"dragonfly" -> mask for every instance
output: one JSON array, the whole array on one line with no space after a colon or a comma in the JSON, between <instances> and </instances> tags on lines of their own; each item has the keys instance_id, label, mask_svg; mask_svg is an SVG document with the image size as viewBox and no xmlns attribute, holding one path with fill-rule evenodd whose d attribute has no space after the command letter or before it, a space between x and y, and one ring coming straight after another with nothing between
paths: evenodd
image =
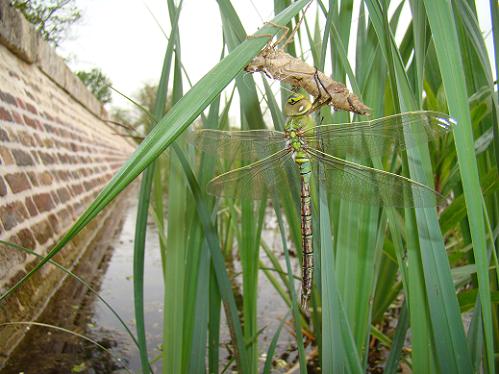
<instances>
[{"instance_id":1,"label":"dragonfly","mask_svg":"<svg viewBox=\"0 0 499 374\"><path fill-rule=\"evenodd\" d=\"M446 114L430 111L407 112L377 119L347 124L329 124L316 126L310 114L313 105L303 94L293 93L287 100L284 107L284 113L287 118L283 131L270 130L228 131L208 129L197 130L194 134L194 145L209 153L215 153L220 157L234 163L249 162L246 166L241 166L213 178L207 185L208 194L226 198L265 199L271 191L277 194L296 180L300 180L300 196L302 263L301 307L306 310L312 290L313 266L311 183L313 169L312 164L320 161L327 187L335 197L365 204L394 207L420 207L435 206L443 200L443 196L428 186L403 176L350 161L344 158L360 160L385 154L388 148L398 147L403 150L417 145L406 140L404 134L407 130L426 142L433 141L451 131L456 122ZM342 157L334 156L339 153Z\"/></svg>"}]
</instances>

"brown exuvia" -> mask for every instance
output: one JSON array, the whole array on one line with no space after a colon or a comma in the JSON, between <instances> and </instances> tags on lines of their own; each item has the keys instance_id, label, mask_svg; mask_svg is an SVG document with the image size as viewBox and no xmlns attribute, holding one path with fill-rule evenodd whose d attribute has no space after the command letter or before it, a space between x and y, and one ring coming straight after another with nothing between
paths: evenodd
<instances>
[{"instance_id":1,"label":"brown exuvia","mask_svg":"<svg viewBox=\"0 0 499 374\"><path fill-rule=\"evenodd\" d=\"M257 72L263 72L270 78L285 82L290 84L294 87L298 87L303 89L315 98L313 109L314 111L323 105L330 105L336 110L341 110L348 111L363 115L369 115L370 108L361 102L359 98L348 90L345 85L334 80L322 72L311 66L299 58L294 57L274 45L269 44L245 67L245 71L252 73Z\"/></svg>"}]
</instances>

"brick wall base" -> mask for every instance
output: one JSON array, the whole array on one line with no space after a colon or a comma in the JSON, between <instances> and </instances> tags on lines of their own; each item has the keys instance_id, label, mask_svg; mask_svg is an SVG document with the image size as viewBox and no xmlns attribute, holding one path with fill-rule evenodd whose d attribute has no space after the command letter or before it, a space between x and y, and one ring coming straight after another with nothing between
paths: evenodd
<instances>
[{"instance_id":1,"label":"brick wall base","mask_svg":"<svg viewBox=\"0 0 499 374\"><path fill-rule=\"evenodd\" d=\"M126 209L131 194L125 191L120 196L69 243L53 259L70 270L76 267L81 257L102 257L122 219L121 215ZM69 275L58 269L53 265L47 264L6 300L0 309L0 323L18 321L36 321L38 316L42 314L53 296ZM26 326L8 326L0 328L0 369L11 353L22 340L26 331ZM27 263L26 270L32 269L38 260ZM20 271L13 280L12 284L26 273ZM19 253L17 249L8 249L14 255ZM66 305L69 310L73 305ZM80 289L86 286L79 284Z\"/></svg>"}]
</instances>

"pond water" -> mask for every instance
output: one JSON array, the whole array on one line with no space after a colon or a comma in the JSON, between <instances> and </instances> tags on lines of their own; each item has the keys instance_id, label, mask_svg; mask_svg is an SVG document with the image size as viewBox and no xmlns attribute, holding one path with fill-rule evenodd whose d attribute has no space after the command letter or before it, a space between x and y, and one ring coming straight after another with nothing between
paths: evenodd
<instances>
[{"instance_id":1,"label":"pond water","mask_svg":"<svg viewBox=\"0 0 499 374\"><path fill-rule=\"evenodd\" d=\"M126 367L133 372L140 372L140 364L138 351L131 338L110 310L81 284L69 277L38 321L65 328L89 337L110 350L112 356L87 341L67 333L44 327L33 326L1 373L45 373L72 372L99 373L122 373ZM113 238L109 238L104 253L98 261L92 257L82 259L76 270L81 277L91 282L105 300L112 305L134 334L135 332L133 302L133 243L136 212L136 203L131 201L130 206L122 218L121 228ZM159 356L162 339L163 297L163 281L158 240L155 226L149 222L145 261L145 317L149 355L151 359ZM262 272L259 281L259 327L266 327L259 337L260 351L264 355L280 321L285 315L288 309ZM294 357L293 339L284 328L281 334L277 352L287 357ZM265 242L279 247L280 237L271 216L264 233ZM222 328L221 367L227 362L228 353L224 348L230 339L225 323ZM161 372L161 364L160 360L152 364L155 372ZM295 265L295 274L299 274L299 268ZM236 271L240 264L235 264Z\"/></svg>"}]
</instances>

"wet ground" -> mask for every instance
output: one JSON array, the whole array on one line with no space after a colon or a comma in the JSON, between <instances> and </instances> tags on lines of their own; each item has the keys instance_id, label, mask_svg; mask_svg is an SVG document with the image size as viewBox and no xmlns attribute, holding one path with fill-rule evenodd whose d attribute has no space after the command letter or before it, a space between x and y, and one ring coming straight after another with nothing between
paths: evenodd
<instances>
[{"instance_id":1,"label":"wet ground","mask_svg":"<svg viewBox=\"0 0 499 374\"><path fill-rule=\"evenodd\" d=\"M112 312L80 283L69 278L38 321L72 330L91 338L109 351L107 352L82 338L46 327L31 326L25 339L17 349L1 373L68 373L73 372L96 373L123 373L125 368L133 372L140 372L140 363L137 349L132 340ZM95 256L86 256L74 271L92 284L106 301L112 305L131 330L135 333L133 304L133 283L132 274L134 229L136 212L136 205L132 202L123 218L122 227L105 245L106 249L98 260ZM151 359L159 355L162 338L163 298L162 274L158 238L154 225L150 224L145 257L145 313L148 348ZM287 312L287 308L261 272L259 283L259 319L260 327L267 326L259 338L262 355L266 350L281 319ZM287 357L290 351L293 358L293 340L284 328L277 351ZM271 217L263 236L270 245L280 242L279 236ZM221 356L221 368L228 355L222 343ZM229 340L227 329L222 327L222 339L226 344ZM161 361L152 365L155 372L161 372Z\"/></svg>"}]
</instances>

